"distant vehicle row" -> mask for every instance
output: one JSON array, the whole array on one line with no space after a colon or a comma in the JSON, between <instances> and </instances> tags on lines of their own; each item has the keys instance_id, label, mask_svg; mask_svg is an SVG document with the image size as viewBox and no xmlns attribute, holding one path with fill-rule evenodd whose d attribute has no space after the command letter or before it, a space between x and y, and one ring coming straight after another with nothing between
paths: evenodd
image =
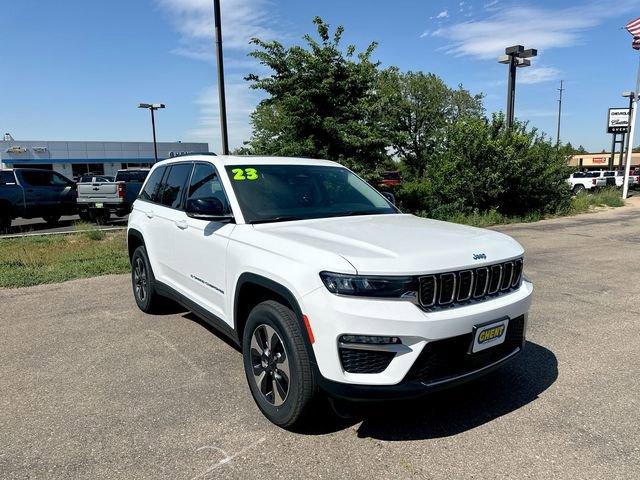
<instances>
[{"instance_id":1,"label":"distant vehicle row","mask_svg":"<svg viewBox=\"0 0 640 480\"><path fill-rule=\"evenodd\" d=\"M591 191L608 186L615 187L622 187L624 183L624 172L620 171L588 171L586 172L576 172L570 175L567 182L575 194L585 191ZM629 177L628 183L629 187L633 187L639 184L638 172L634 171Z\"/></svg>"}]
</instances>

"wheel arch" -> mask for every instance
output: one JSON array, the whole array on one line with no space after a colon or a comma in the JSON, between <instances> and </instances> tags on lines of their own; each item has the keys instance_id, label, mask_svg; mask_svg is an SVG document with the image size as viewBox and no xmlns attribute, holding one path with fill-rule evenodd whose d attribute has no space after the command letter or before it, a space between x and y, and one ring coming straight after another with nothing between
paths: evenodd
<instances>
[{"instance_id":1,"label":"wheel arch","mask_svg":"<svg viewBox=\"0 0 640 480\"><path fill-rule=\"evenodd\" d=\"M131 261L133 254L138 247L145 245L144 238L141 232L135 229L129 229L127 233L127 240L128 252L129 260Z\"/></svg>"},{"instance_id":2,"label":"wheel arch","mask_svg":"<svg viewBox=\"0 0 640 480\"><path fill-rule=\"evenodd\" d=\"M241 274L236 285L233 308L234 329L241 343L247 318L253 307L265 300L276 300L289 306L294 312L303 336L305 340L305 345L312 361L315 365L315 356L306 329L303 318L303 313L299 304L294 294L285 286L275 281L260 275L248 272Z\"/></svg>"}]
</instances>

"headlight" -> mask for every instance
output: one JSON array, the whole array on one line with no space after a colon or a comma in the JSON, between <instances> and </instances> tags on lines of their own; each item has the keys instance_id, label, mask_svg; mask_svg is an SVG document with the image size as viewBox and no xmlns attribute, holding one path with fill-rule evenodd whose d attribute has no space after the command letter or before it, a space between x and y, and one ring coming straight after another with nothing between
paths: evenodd
<instances>
[{"instance_id":1,"label":"headlight","mask_svg":"<svg viewBox=\"0 0 640 480\"><path fill-rule=\"evenodd\" d=\"M415 296L417 289L416 279L411 277L394 277L350 275L328 272L321 272L320 276L325 286L330 292L335 294L356 296L398 298L405 296Z\"/></svg>"}]
</instances>

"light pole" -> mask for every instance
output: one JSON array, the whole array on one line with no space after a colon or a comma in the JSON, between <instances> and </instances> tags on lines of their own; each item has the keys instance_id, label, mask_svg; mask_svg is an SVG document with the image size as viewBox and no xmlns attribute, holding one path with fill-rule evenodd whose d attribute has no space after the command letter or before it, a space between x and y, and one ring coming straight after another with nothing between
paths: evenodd
<instances>
[{"instance_id":1,"label":"light pole","mask_svg":"<svg viewBox=\"0 0 640 480\"><path fill-rule=\"evenodd\" d=\"M634 91L623 92L622 96L629 99L629 124L630 128L627 137L627 141L624 171L625 173L623 180L623 191L622 198L626 200L628 193L628 183L631 163L632 159L633 143L637 105L633 105L637 101L638 93ZM640 72L638 83L640 86Z\"/></svg>"},{"instance_id":2,"label":"light pole","mask_svg":"<svg viewBox=\"0 0 640 480\"><path fill-rule=\"evenodd\" d=\"M166 104L156 104L140 103L138 107L139 108L149 109L151 113L151 117L153 137L154 153L155 162L157 163L158 159L157 146L156 137L155 122L154 111L160 109L164 109Z\"/></svg>"},{"instance_id":3,"label":"light pole","mask_svg":"<svg viewBox=\"0 0 640 480\"><path fill-rule=\"evenodd\" d=\"M217 65L218 83L220 118L222 147L223 155L229 155L226 106L226 101L224 81L224 70L223 61L222 38L221 17L220 6L220 0L214 0L214 14L215 32L216 54Z\"/></svg>"},{"instance_id":4,"label":"light pole","mask_svg":"<svg viewBox=\"0 0 640 480\"><path fill-rule=\"evenodd\" d=\"M507 129L512 127L514 120L515 90L516 80L516 69L531 66L530 58L537 56L537 49L526 49L521 45L515 45L505 49L505 54L498 58L499 63L508 65L507 111L506 115Z\"/></svg>"},{"instance_id":5,"label":"light pole","mask_svg":"<svg viewBox=\"0 0 640 480\"><path fill-rule=\"evenodd\" d=\"M558 89L559 93L558 108L557 134L557 139L556 146L559 147L560 143L560 133L561 121L562 107L563 93L565 89L563 87L563 81L562 79L560 83L560 88Z\"/></svg>"}]
</instances>

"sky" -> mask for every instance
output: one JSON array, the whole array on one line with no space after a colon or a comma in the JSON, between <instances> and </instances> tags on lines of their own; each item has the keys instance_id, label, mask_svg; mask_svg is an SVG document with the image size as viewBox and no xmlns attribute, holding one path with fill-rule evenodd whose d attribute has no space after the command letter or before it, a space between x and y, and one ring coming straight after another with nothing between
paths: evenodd
<instances>
[{"instance_id":1,"label":"sky","mask_svg":"<svg viewBox=\"0 0 640 480\"><path fill-rule=\"evenodd\" d=\"M460 84L473 93L484 93L487 113L505 110L507 68L496 61L506 46L517 44L540 51L530 67L518 70L516 117L556 138L559 80L565 81L561 139L595 152L611 148L611 136L605 133L607 108L627 105L620 93L634 89L639 53L631 48L631 36L621 27L640 15L640 0L535 1L479 0L349 0L222 0L223 37L230 143L233 149L251 136L250 114L261 97L243 78L249 73L268 73L248 55L250 37L279 41L286 45L300 44L303 34L313 32L312 17L319 15L332 26L345 26L344 43L363 49L373 40L379 44L374 56L385 67L395 65L401 69L436 73L452 86ZM152 139L148 112L136 108L139 102L163 102L168 107L157 115L158 141L207 141L212 151L220 151L212 0L57 0L0 0L0 39L2 44L0 86L0 129L18 140L81 140L146 141Z\"/></svg>"}]
</instances>

